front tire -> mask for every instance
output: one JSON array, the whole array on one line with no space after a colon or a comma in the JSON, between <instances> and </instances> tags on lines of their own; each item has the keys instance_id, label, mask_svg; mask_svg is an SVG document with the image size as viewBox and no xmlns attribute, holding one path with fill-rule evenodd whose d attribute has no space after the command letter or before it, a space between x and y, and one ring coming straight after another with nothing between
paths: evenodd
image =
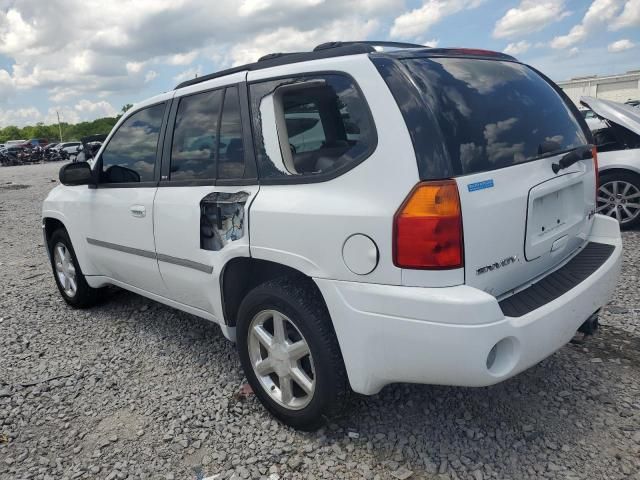
<instances>
[{"instance_id":1,"label":"front tire","mask_svg":"<svg viewBox=\"0 0 640 480\"><path fill-rule=\"evenodd\" d=\"M600 186L598 190L597 205L597 212L609 216L618 220L622 229L634 228L640 224L640 176L629 172L620 171L622 172L605 173L600 176Z\"/></svg>"},{"instance_id":2,"label":"front tire","mask_svg":"<svg viewBox=\"0 0 640 480\"><path fill-rule=\"evenodd\" d=\"M66 303L75 308L86 308L92 306L97 302L99 289L94 289L88 285L79 265L70 239L66 230L61 228L53 232L49 240L48 245L53 272L57 287Z\"/></svg>"},{"instance_id":3,"label":"front tire","mask_svg":"<svg viewBox=\"0 0 640 480\"><path fill-rule=\"evenodd\" d=\"M285 424L300 430L313 430L332 417L343 407L349 390L343 360L329 314L319 293L307 279L287 277L268 281L249 292L240 305L237 322L237 344L242 365L250 385L258 398L271 413Z\"/></svg>"}]
</instances>

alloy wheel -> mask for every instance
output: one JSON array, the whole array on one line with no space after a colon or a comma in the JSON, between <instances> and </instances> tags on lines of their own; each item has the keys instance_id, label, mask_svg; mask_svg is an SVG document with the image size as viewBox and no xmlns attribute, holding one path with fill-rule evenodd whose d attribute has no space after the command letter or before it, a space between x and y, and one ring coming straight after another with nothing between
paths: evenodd
<instances>
[{"instance_id":1,"label":"alloy wheel","mask_svg":"<svg viewBox=\"0 0 640 480\"><path fill-rule=\"evenodd\" d=\"M313 360L308 343L298 328L286 315L274 310L265 310L258 313L251 321L248 333L248 353L254 373L264 390L275 402L288 409L297 410L305 408L312 400L316 386L316 379Z\"/></svg>"},{"instance_id":2,"label":"alloy wheel","mask_svg":"<svg viewBox=\"0 0 640 480\"><path fill-rule=\"evenodd\" d=\"M54 263L57 277L64 292L70 298L75 296L77 291L77 287L76 272L71 253L67 247L59 241L54 247L53 251L54 255Z\"/></svg>"},{"instance_id":3,"label":"alloy wheel","mask_svg":"<svg viewBox=\"0 0 640 480\"><path fill-rule=\"evenodd\" d=\"M622 224L626 224L634 221L640 214L640 190L634 184L621 180L615 180L604 183L599 187L597 201L597 212L617 219Z\"/></svg>"}]
</instances>

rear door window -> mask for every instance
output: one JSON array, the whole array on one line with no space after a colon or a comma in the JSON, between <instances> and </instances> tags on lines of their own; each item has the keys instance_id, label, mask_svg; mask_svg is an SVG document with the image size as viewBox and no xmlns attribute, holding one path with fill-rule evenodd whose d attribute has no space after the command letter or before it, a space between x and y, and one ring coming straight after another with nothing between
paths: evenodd
<instances>
[{"instance_id":1,"label":"rear door window","mask_svg":"<svg viewBox=\"0 0 640 480\"><path fill-rule=\"evenodd\" d=\"M176 116L171 153L170 180L178 180L215 179L216 157L216 147L219 117L221 105L223 98L223 90L214 90L188 96L181 98Z\"/></svg>"},{"instance_id":2,"label":"rear door window","mask_svg":"<svg viewBox=\"0 0 640 480\"><path fill-rule=\"evenodd\" d=\"M565 151L588 143L585 133L569 107L551 85L531 68L515 62L462 58L416 58L403 61L418 90L425 105L435 120L433 125L421 126L430 129L423 134L441 138L455 174L470 174L507 167ZM404 112L406 121L416 118ZM422 165L421 171L429 171L428 166ZM428 157L421 159L418 151L419 161L428 161Z\"/></svg>"},{"instance_id":3,"label":"rear door window","mask_svg":"<svg viewBox=\"0 0 640 480\"><path fill-rule=\"evenodd\" d=\"M242 129L238 88L234 86L226 89L220 127L219 154L217 169L217 178L222 179L242 179L245 174L244 150L243 146Z\"/></svg>"}]
</instances>

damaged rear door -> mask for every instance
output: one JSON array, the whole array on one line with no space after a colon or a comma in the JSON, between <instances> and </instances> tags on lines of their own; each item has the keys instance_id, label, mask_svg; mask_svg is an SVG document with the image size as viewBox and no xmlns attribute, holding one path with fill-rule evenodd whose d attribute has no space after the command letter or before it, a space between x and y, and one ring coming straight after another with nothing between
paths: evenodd
<instances>
[{"instance_id":1,"label":"damaged rear door","mask_svg":"<svg viewBox=\"0 0 640 480\"><path fill-rule=\"evenodd\" d=\"M170 299L207 312L222 321L219 276L224 265L232 257L249 257L248 209L259 188L257 183L255 165L249 132L243 129L243 116L247 115L244 73L224 78L226 85L203 91L201 85L178 90L173 101L163 156L162 177L154 205L156 251L160 272L169 292ZM230 80L238 83L227 84Z\"/></svg>"}]
</instances>

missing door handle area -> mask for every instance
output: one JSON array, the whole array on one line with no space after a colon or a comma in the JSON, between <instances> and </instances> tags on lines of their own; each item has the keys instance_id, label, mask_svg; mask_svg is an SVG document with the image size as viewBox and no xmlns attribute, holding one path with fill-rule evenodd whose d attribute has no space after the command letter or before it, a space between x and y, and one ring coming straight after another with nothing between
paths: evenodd
<instances>
[{"instance_id":1,"label":"missing door handle area","mask_svg":"<svg viewBox=\"0 0 640 480\"><path fill-rule=\"evenodd\" d=\"M215 251L221 250L228 243L242 238L244 234L245 205L249 196L249 192L237 192L233 193L221 192L213 192L204 197L200 203L200 249Z\"/></svg>"}]
</instances>

